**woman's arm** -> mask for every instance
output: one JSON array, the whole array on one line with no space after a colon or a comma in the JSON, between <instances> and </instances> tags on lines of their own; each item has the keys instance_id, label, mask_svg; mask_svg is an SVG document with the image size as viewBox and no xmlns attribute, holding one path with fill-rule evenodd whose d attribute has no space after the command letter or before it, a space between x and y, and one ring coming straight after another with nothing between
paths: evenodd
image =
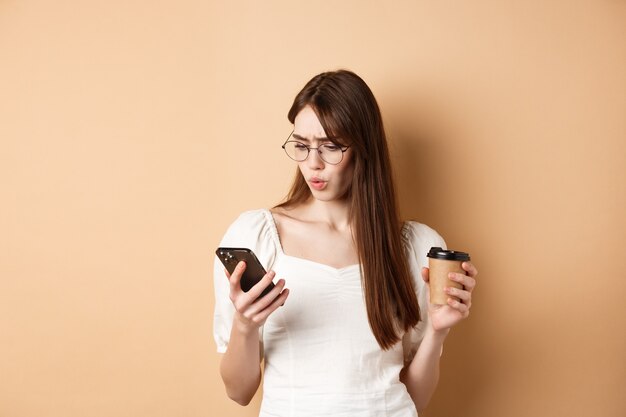
<instances>
[{"instance_id":1,"label":"woman's arm","mask_svg":"<svg viewBox=\"0 0 626 417\"><path fill-rule=\"evenodd\" d=\"M288 295L288 289L284 289L285 281L281 279L271 291L262 298L257 299L274 278L274 272L270 271L249 292L243 292L240 286L240 280L246 265L242 262L228 278L230 283L230 298L234 305L236 310L233 321L230 340L220 363L220 373L226 389L227 395L233 400L242 405L247 405L251 401L261 382L259 329L266 320L268 316L284 303Z\"/></svg>"},{"instance_id":2,"label":"woman's arm","mask_svg":"<svg viewBox=\"0 0 626 417\"><path fill-rule=\"evenodd\" d=\"M435 390L439 380L439 366L443 343L450 329L435 332L432 328L428 328L426 333L415 356L408 366L403 369L400 376L400 380L405 384L418 412L423 410L429 402Z\"/></svg>"},{"instance_id":3,"label":"woman's arm","mask_svg":"<svg viewBox=\"0 0 626 417\"><path fill-rule=\"evenodd\" d=\"M257 390L261 381L260 358L260 344L258 332L259 331L244 325L236 315L233 324L230 339L227 350L224 354L220 364L220 374L224 383L228 397L239 404L245 406L250 402Z\"/></svg>"},{"instance_id":4,"label":"woman's arm","mask_svg":"<svg viewBox=\"0 0 626 417\"><path fill-rule=\"evenodd\" d=\"M448 298L447 305L439 306L430 304L428 313L430 324L418 349L415 356L408 366L403 369L400 376L401 381L405 384L410 395L413 400L418 411L423 410L429 402L435 390L439 380L439 366L443 343L451 328L462 320L468 317L472 301L472 292L476 284L475 278L479 271L469 262L463 262L462 267L469 274L450 273L449 278L463 285L463 289L451 288L446 288L447 294L456 298ZM429 282L428 268L422 268L422 276L425 282Z\"/></svg>"}]
</instances>

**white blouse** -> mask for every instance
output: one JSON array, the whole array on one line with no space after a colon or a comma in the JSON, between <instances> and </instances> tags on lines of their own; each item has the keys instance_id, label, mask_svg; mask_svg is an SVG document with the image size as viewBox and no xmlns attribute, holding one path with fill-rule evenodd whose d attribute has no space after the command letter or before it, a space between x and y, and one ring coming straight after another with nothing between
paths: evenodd
<instances>
[{"instance_id":1,"label":"white blouse","mask_svg":"<svg viewBox=\"0 0 626 417\"><path fill-rule=\"evenodd\" d=\"M266 270L274 269L277 278L283 278L291 292L286 303L271 315L260 330L261 349L264 359L263 397L260 417L282 417L329 416L364 417L368 416L402 417L417 416L417 412L404 384L399 379L399 374L405 363L412 359L423 337L423 332L428 324L428 289L421 277L421 266L427 266L427 253L431 246L445 247L445 243L439 234L427 226L416 222L404 222L402 233L408 253L410 270L417 294L422 320L390 350L383 351L376 341L369 325L361 283L360 266L356 264L339 269L308 260L287 255L283 252L274 220L268 209L244 212L228 229L220 245L227 247L246 247L252 249ZM225 352L228 345L234 312L234 308L229 298L229 285L220 261L215 257L214 267L215 302L214 335L218 352Z\"/></svg>"}]
</instances>

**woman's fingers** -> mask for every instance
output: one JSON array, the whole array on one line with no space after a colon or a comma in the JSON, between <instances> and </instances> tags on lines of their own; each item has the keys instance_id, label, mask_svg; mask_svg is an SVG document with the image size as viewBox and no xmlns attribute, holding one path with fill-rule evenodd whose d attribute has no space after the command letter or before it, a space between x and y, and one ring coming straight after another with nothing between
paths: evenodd
<instances>
[{"instance_id":1,"label":"woman's fingers","mask_svg":"<svg viewBox=\"0 0 626 417\"><path fill-rule=\"evenodd\" d=\"M456 297L451 299L458 301L468 307L471 307L471 292L467 291L453 287L446 287L444 290L450 297Z\"/></svg>"},{"instance_id":2,"label":"woman's fingers","mask_svg":"<svg viewBox=\"0 0 626 417\"><path fill-rule=\"evenodd\" d=\"M450 307L458 311L465 319L469 314L470 305L468 305L457 300L452 298L448 298L447 302Z\"/></svg>"},{"instance_id":3,"label":"woman's fingers","mask_svg":"<svg viewBox=\"0 0 626 417\"><path fill-rule=\"evenodd\" d=\"M241 291L240 283L243 273L246 268L246 264L244 261L240 261L234 269L231 275L226 269L225 272L230 284L230 290L231 294L236 292Z\"/></svg>"},{"instance_id":4,"label":"woman's fingers","mask_svg":"<svg viewBox=\"0 0 626 417\"><path fill-rule=\"evenodd\" d=\"M466 290L470 292L473 290L476 284L476 280L473 277L459 273L449 273L448 278L453 281L460 283L464 288Z\"/></svg>"},{"instance_id":5,"label":"woman's fingers","mask_svg":"<svg viewBox=\"0 0 626 417\"><path fill-rule=\"evenodd\" d=\"M281 279L267 294L262 297L260 296L266 288L271 285L275 276L275 271L270 271L261 278L247 293L241 289L240 282L246 266L242 260L231 274L226 273L230 283L230 298L239 313L249 321L257 322L256 317L274 304L277 300L281 300L278 306L284 303L288 291L284 289L285 281Z\"/></svg>"},{"instance_id":6,"label":"woman's fingers","mask_svg":"<svg viewBox=\"0 0 626 417\"><path fill-rule=\"evenodd\" d=\"M429 268L425 267L422 267L421 272L422 277L425 282L428 283L429 281Z\"/></svg>"},{"instance_id":7,"label":"woman's fingers","mask_svg":"<svg viewBox=\"0 0 626 417\"><path fill-rule=\"evenodd\" d=\"M448 305L457 310L466 318L469 314L469 309L471 308L472 300L472 292L475 287L476 283L475 277L477 273L476 268L468 262L464 262L462 266L464 270L473 275L471 276L459 273L450 273L448 277L452 281L456 282L462 285L462 288L448 287L444 288L446 293L452 297L448 299Z\"/></svg>"},{"instance_id":8,"label":"woman's fingers","mask_svg":"<svg viewBox=\"0 0 626 417\"><path fill-rule=\"evenodd\" d=\"M248 311L251 316L265 309L280 295L284 288L285 284L285 280L281 279L280 278L272 290L262 297L256 300L250 307Z\"/></svg>"},{"instance_id":9,"label":"woman's fingers","mask_svg":"<svg viewBox=\"0 0 626 417\"><path fill-rule=\"evenodd\" d=\"M275 276L275 271L270 271L264 275L246 294L250 298L251 302L254 302L272 282Z\"/></svg>"},{"instance_id":10,"label":"woman's fingers","mask_svg":"<svg viewBox=\"0 0 626 417\"><path fill-rule=\"evenodd\" d=\"M478 275L478 271L474 265L470 262L464 262L462 263L462 267L468 274L468 275L474 278Z\"/></svg>"},{"instance_id":11,"label":"woman's fingers","mask_svg":"<svg viewBox=\"0 0 626 417\"><path fill-rule=\"evenodd\" d=\"M281 306L284 304L289 294L289 289L284 289L279 296L274 299L269 305L253 317L254 322L263 323L269 316L271 314ZM268 295L262 298L269 298L269 293Z\"/></svg>"}]
</instances>

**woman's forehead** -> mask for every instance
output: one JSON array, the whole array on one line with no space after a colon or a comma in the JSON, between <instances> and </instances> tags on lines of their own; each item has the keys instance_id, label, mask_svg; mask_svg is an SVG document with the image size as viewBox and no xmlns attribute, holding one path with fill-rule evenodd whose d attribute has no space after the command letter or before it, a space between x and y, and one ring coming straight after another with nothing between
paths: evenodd
<instances>
[{"instance_id":1,"label":"woman's forehead","mask_svg":"<svg viewBox=\"0 0 626 417\"><path fill-rule=\"evenodd\" d=\"M317 115L310 106L306 106L297 114L294 123L294 136L297 135L304 139L314 140L315 139L321 140L327 138L327 135Z\"/></svg>"}]
</instances>

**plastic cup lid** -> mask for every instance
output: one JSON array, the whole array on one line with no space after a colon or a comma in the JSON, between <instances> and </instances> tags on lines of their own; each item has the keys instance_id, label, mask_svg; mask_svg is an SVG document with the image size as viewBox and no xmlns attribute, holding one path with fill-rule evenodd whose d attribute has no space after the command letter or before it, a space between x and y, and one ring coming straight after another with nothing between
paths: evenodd
<instances>
[{"instance_id":1,"label":"plastic cup lid","mask_svg":"<svg viewBox=\"0 0 626 417\"><path fill-rule=\"evenodd\" d=\"M459 261L469 261L470 257L468 253L459 251L449 250L445 250L440 247L431 247L430 251L428 252L427 257L437 259Z\"/></svg>"}]
</instances>

